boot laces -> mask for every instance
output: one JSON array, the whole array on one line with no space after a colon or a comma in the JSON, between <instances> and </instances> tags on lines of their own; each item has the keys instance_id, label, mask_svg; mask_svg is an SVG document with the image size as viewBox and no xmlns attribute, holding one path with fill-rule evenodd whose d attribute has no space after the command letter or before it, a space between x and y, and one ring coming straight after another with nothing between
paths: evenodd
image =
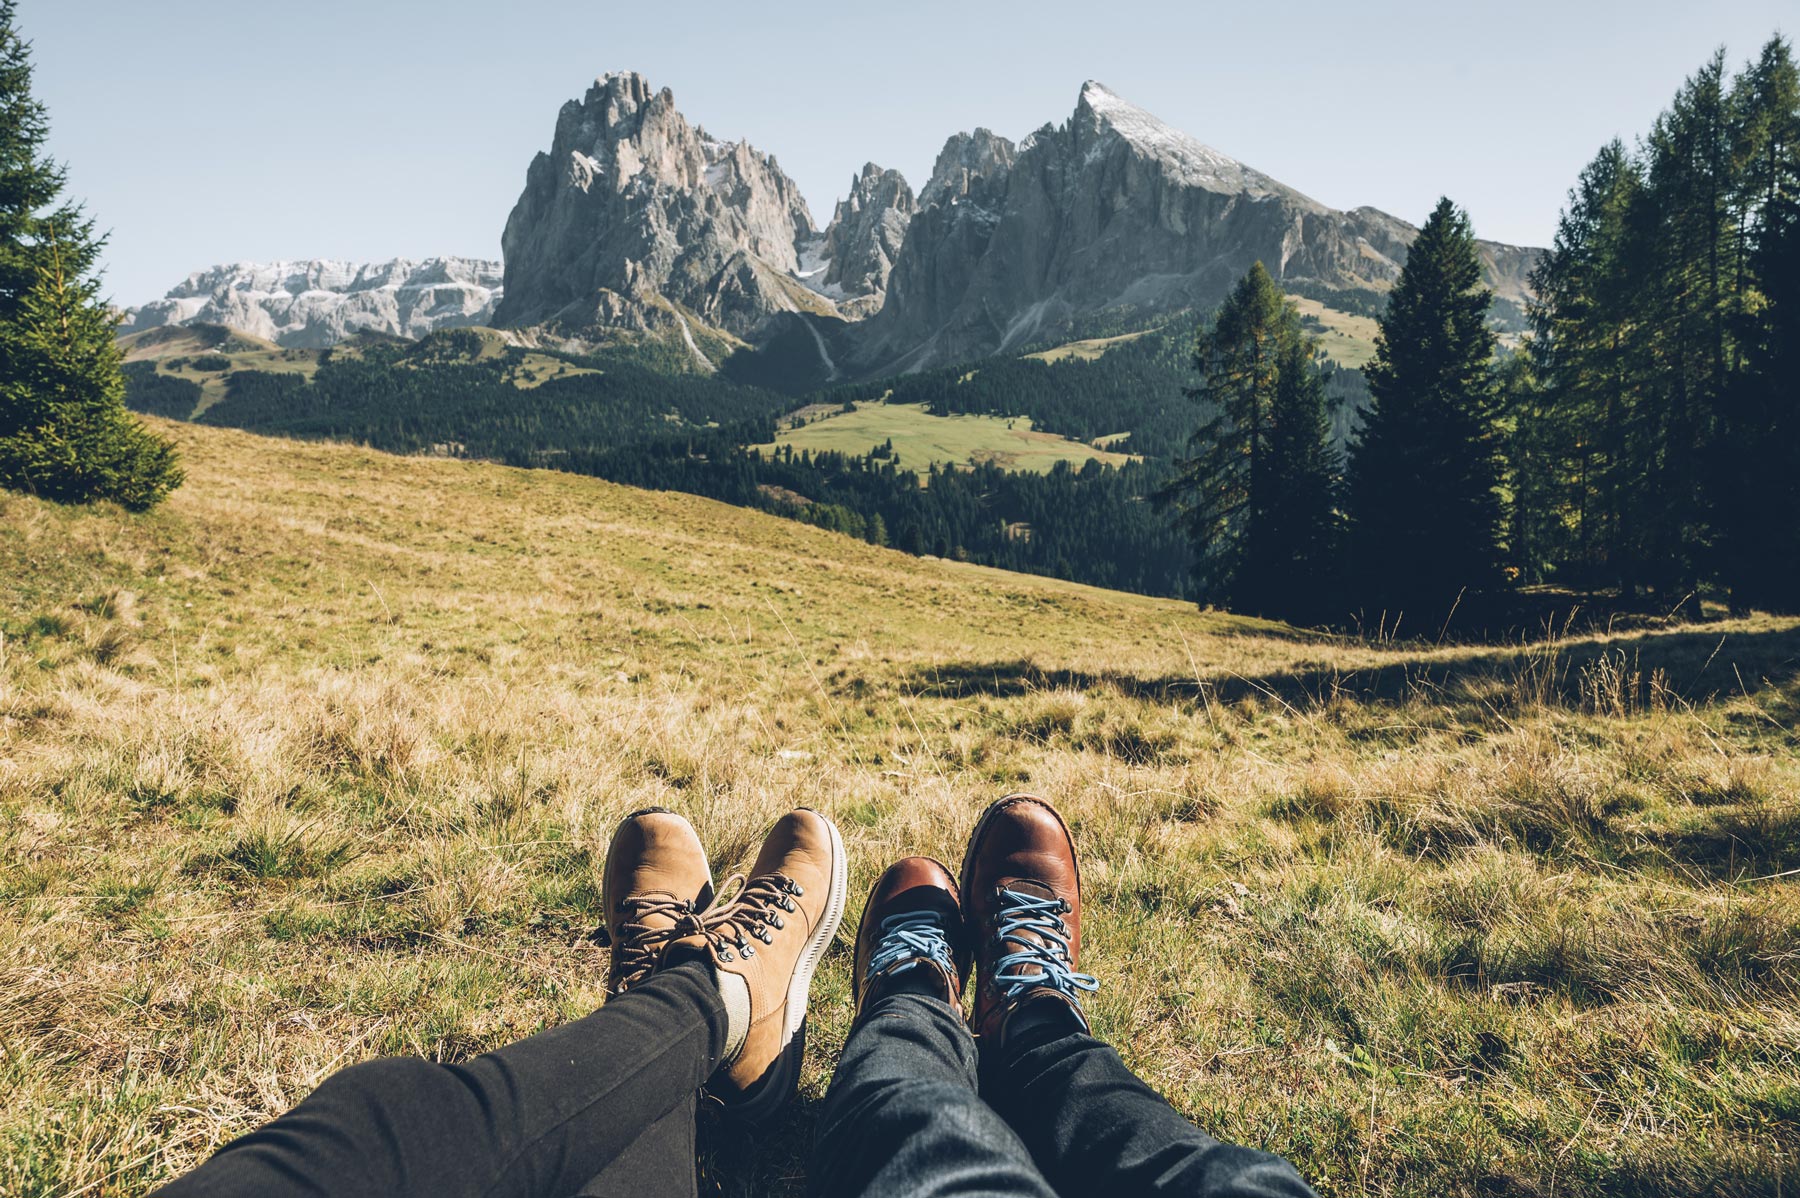
<instances>
[{"instance_id":1,"label":"boot laces","mask_svg":"<svg viewBox=\"0 0 1800 1198\"><path fill-rule=\"evenodd\" d=\"M773 932L786 928L783 913L793 914L798 908L793 899L804 896L804 889L785 874L771 873L746 880L742 874L733 875L720 890L736 884L741 887L728 903L716 903L703 919L700 931L722 962L729 962L738 957L748 959L756 956L756 941L766 946L773 942Z\"/></svg>"},{"instance_id":2,"label":"boot laces","mask_svg":"<svg viewBox=\"0 0 1800 1198\"><path fill-rule=\"evenodd\" d=\"M1078 1003L1080 992L1094 992L1100 987L1096 978L1076 971L1070 959L1069 930L1062 917L1072 909L1065 898L1041 898L1003 887L999 894L999 906L995 939L998 947L1013 950L1002 953L994 964L993 983L1008 1002L1018 999L1026 990L1044 986Z\"/></svg>"},{"instance_id":3,"label":"boot laces","mask_svg":"<svg viewBox=\"0 0 1800 1198\"><path fill-rule=\"evenodd\" d=\"M642 981L653 969L663 949L672 941L701 932L704 920L692 901L661 893L629 895L620 901L619 910L624 919L616 937L609 937L620 993Z\"/></svg>"},{"instance_id":4,"label":"boot laces","mask_svg":"<svg viewBox=\"0 0 1800 1198\"><path fill-rule=\"evenodd\" d=\"M872 981L889 969L906 962L918 963L929 962L938 965L952 978L957 973L948 937L945 914L934 910L899 912L885 917L879 926L879 936L868 963L864 981Z\"/></svg>"}]
</instances>

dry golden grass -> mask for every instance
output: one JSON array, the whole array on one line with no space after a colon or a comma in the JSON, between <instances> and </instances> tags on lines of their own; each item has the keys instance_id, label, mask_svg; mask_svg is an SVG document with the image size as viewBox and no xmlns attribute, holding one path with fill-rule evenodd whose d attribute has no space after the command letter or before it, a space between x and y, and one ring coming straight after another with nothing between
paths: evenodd
<instances>
[{"instance_id":1,"label":"dry golden grass","mask_svg":"<svg viewBox=\"0 0 1800 1198\"><path fill-rule=\"evenodd\" d=\"M1072 819L1089 879L1086 967L1103 979L1094 1022L1180 1108L1220 1134L1289 1154L1325 1194L1783 1193L1800 1180L1800 905L1794 881L1800 820L1800 626L1767 619L1508 649L1364 645L1042 579L905 556L744 510L581 479L159 424L182 444L190 483L151 517L0 498L0 1195L139 1195L298 1099L335 1067L383 1052L462 1058L594 1008L603 976L597 870L613 822L628 809L660 802L692 817L722 871L748 858L768 821L795 803L829 811L849 838L856 898L893 856L923 851L954 861L981 807L1008 789L1050 796ZM850 1016L847 946L840 941L816 987L805 1094L782 1133L755 1147L715 1140L706 1176L727 1193L797 1193L800 1154Z\"/></svg>"}]
</instances>

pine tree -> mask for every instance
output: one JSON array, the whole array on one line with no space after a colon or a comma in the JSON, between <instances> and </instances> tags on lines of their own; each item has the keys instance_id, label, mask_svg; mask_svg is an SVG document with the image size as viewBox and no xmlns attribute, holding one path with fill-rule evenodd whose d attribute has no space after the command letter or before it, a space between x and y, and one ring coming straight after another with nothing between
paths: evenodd
<instances>
[{"instance_id":1,"label":"pine tree","mask_svg":"<svg viewBox=\"0 0 1800 1198\"><path fill-rule=\"evenodd\" d=\"M1712 534L1718 487L1718 418L1733 355L1729 335L1735 308L1731 264L1737 238L1730 198L1734 192L1732 130L1721 51L1684 83L1645 141L1646 181L1643 208L1647 266L1639 287L1639 308L1647 331L1640 362L1645 380L1642 420L1649 467L1641 493L1641 521L1647 579L1668 610L1696 612L1701 582L1714 567Z\"/></svg>"},{"instance_id":2,"label":"pine tree","mask_svg":"<svg viewBox=\"0 0 1800 1198\"><path fill-rule=\"evenodd\" d=\"M1644 411L1642 366L1646 325L1640 313L1646 246L1643 172L1617 139L1585 168L1561 217L1553 245L1533 271L1528 386L1512 393L1511 482L1516 506L1513 549L1519 565L1535 578L1555 572L1578 586L1614 586L1629 594L1644 573L1641 537L1644 482L1650 469L1649 446L1641 433Z\"/></svg>"},{"instance_id":3,"label":"pine tree","mask_svg":"<svg viewBox=\"0 0 1800 1198\"><path fill-rule=\"evenodd\" d=\"M1338 464L1329 446L1323 382L1312 360L1314 347L1301 328L1298 315L1259 262L1242 278L1210 323L1198 333L1193 359L1202 381L1191 394L1213 405L1214 415L1191 438L1200 453L1181 463L1178 475L1158 496L1173 505L1196 548L1196 581L1200 600L1260 614L1315 621L1323 615L1336 547L1333 497Z\"/></svg>"},{"instance_id":4,"label":"pine tree","mask_svg":"<svg viewBox=\"0 0 1800 1198\"><path fill-rule=\"evenodd\" d=\"M1349 500L1354 598L1365 613L1391 627L1404 618L1436 624L1455 610L1465 592L1490 593L1503 586L1495 389L1489 368L1496 339L1484 321L1492 294L1480 284L1480 262L1467 215L1443 198L1415 240L1380 323L1374 359L1365 369L1373 398L1351 452Z\"/></svg>"},{"instance_id":5,"label":"pine tree","mask_svg":"<svg viewBox=\"0 0 1800 1198\"><path fill-rule=\"evenodd\" d=\"M100 296L96 267L103 241L75 203L59 203L65 172L40 152L48 125L43 106L31 97L29 47L16 30L14 0L0 0L0 485L64 501L114 500L135 511L151 507L181 481L172 446L148 433L125 409L119 352L113 338L116 320Z\"/></svg>"},{"instance_id":6,"label":"pine tree","mask_svg":"<svg viewBox=\"0 0 1800 1198\"><path fill-rule=\"evenodd\" d=\"M1337 496L1342 470L1341 456L1333 445L1323 377L1316 365L1315 344L1303 335L1295 307L1284 303L1283 323L1286 333L1280 351L1276 392L1270 422L1267 481L1271 494L1264 508L1264 558L1270 598L1263 606L1267 613L1306 623L1322 622L1334 615L1338 601L1338 576L1341 541Z\"/></svg>"},{"instance_id":7,"label":"pine tree","mask_svg":"<svg viewBox=\"0 0 1800 1198\"><path fill-rule=\"evenodd\" d=\"M1717 552L1720 574L1736 610L1755 606L1783 612L1800 611L1800 391L1793 381L1800 377L1800 71L1784 38L1772 38L1739 78L1732 95L1740 167L1737 180L1741 300L1734 312L1735 347L1743 354L1742 368L1730 378L1720 408L1715 471Z\"/></svg>"}]
</instances>

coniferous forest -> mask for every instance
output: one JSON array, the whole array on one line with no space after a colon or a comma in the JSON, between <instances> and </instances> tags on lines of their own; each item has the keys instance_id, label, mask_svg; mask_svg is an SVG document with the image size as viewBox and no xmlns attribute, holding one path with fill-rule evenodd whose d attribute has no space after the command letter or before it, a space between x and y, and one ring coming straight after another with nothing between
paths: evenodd
<instances>
[{"instance_id":1,"label":"coniferous forest","mask_svg":"<svg viewBox=\"0 0 1800 1198\"><path fill-rule=\"evenodd\" d=\"M1547 584L1619 607L1698 616L1702 599L1715 596L1734 610L1800 611L1800 78L1789 43L1777 36L1733 77L1718 53L1691 77L1635 149L1616 141L1602 148L1573 188L1553 245L1535 269L1528 332L1517 351L1499 351L1468 217L1445 199L1426 223L1381 314L1376 356L1365 370L1371 396L1325 499L1318 480L1331 451L1307 406L1290 427L1307 429L1301 451L1274 436L1299 357L1283 357L1296 330L1258 266L1200 333L1194 359L1218 413L1195 436L1196 453L1167 491L1196 547L1198 598L1294 619L1345 622L1387 630L1406 617L1433 630L1460 608L1484 626L1511 618L1520 585Z\"/></svg>"},{"instance_id":2,"label":"coniferous forest","mask_svg":"<svg viewBox=\"0 0 1800 1198\"><path fill-rule=\"evenodd\" d=\"M1671 609L1714 587L1735 608L1800 609L1800 136L1800 78L1789 43L1776 37L1733 78L1717 53L1686 84L1636 148L1614 142L1602 147L1576 183L1549 253L1534 273L1533 332L1524 361L1504 376L1513 500L1510 553L1522 576L1652 595Z\"/></svg>"}]
</instances>

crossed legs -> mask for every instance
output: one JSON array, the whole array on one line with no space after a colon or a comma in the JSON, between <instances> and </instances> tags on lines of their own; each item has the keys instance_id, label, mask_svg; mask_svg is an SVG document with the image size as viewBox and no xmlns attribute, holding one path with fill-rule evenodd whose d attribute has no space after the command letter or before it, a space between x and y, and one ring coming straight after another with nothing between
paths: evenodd
<instances>
[{"instance_id":1,"label":"crossed legs","mask_svg":"<svg viewBox=\"0 0 1800 1198\"><path fill-rule=\"evenodd\" d=\"M696 1105L704 1087L746 1120L779 1108L794 1089L807 982L836 929L844 891L841 839L825 817L801 810L779 821L735 901L713 905L710 871L687 822L666 812L639 812L622 825L608 860L609 1002L591 1016L455 1066L395 1058L354 1066L331 1077L294 1110L232 1144L161 1192L167 1198L297 1195L363 1198L693 1197ZM1045 1198L1080 1192L1231 1198L1304 1198L1312 1193L1289 1163L1267 1154L1219 1142L1185 1121L1090 1031L1079 1000L1099 983L1078 971L1081 896L1073 843L1053 808L1017 795L993 806L977 827L960 882L929 858L908 858L886 871L867 900L855 948L857 1015L824 1106L810 1176L811 1191L834 1198ZM978 985L966 1022L960 998L971 970Z\"/></svg>"}]
</instances>

